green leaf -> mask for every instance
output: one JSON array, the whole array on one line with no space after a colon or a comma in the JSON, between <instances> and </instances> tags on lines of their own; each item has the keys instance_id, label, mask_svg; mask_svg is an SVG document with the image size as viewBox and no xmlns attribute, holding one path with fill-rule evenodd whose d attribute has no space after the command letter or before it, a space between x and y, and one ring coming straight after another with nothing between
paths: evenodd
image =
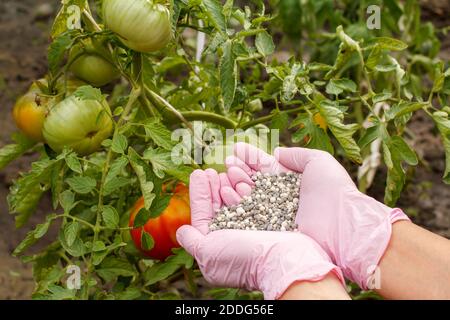
<instances>
[{"instance_id":1,"label":"green leaf","mask_svg":"<svg viewBox=\"0 0 450 320\"><path fill-rule=\"evenodd\" d=\"M70 48L72 44L72 40L71 33L66 33L59 36L53 41L49 47L48 52L48 61L49 69L52 74L56 74L58 70L59 66L62 62L64 58L66 51Z\"/></svg>"},{"instance_id":2,"label":"green leaf","mask_svg":"<svg viewBox=\"0 0 450 320\"><path fill-rule=\"evenodd\" d=\"M20 134L15 135L15 139L17 143L13 144L6 145L0 149L0 171L4 168L11 162L23 155L27 151L33 147L36 143L33 141Z\"/></svg>"},{"instance_id":3,"label":"green leaf","mask_svg":"<svg viewBox=\"0 0 450 320\"><path fill-rule=\"evenodd\" d=\"M103 189L103 195L107 196L116 191L130 184L130 180L129 178L121 177L115 177L105 182Z\"/></svg>"},{"instance_id":4,"label":"green leaf","mask_svg":"<svg viewBox=\"0 0 450 320\"><path fill-rule=\"evenodd\" d=\"M119 225L120 218L117 211L114 207L110 206L105 206L102 213L102 218L104 223L106 227L116 229Z\"/></svg>"},{"instance_id":5,"label":"green leaf","mask_svg":"<svg viewBox=\"0 0 450 320\"><path fill-rule=\"evenodd\" d=\"M104 98L102 94L100 89L96 88L93 87L89 85L85 85L85 86L78 87L76 91L74 92L74 96L81 100L93 100L98 101L100 102L104 100Z\"/></svg>"},{"instance_id":6,"label":"green leaf","mask_svg":"<svg viewBox=\"0 0 450 320\"><path fill-rule=\"evenodd\" d=\"M137 176L140 183L141 191L144 198L145 208L148 209L150 208L154 198L155 198L155 194L153 193L154 185L152 181L148 181L148 177L150 177L150 169L149 167L132 148L129 148L129 160Z\"/></svg>"},{"instance_id":7,"label":"green leaf","mask_svg":"<svg viewBox=\"0 0 450 320\"><path fill-rule=\"evenodd\" d=\"M373 70L378 64L382 57L382 51L379 45L375 45L372 49L365 63L365 66L370 69Z\"/></svg>"},{"instance_id":8,"label":"green leaf","mask_svg":"<svg viewBox=\"0 0 450 320\"><path fill-rule=\"evenodd\" d=\"M185 250L181 249L174 249L175 255L168 257L165 262L161 262L156 264L151 267L145 272L144 277L146 281L145 286L149 286L158 282L165 279L173 274L182 267L184 267L188 269L192 267L193 263L193 259Z\"/></svg>"},{"instance_id":9,"label":"green leaf","mask_svg":"<svg viewBox=\"0 0 450 320\"><path fill-rule=\"evenodd\" d=\"M55 284L51 284L47 287L50 293L49 298L53 300L59 300L57 301L64 300L74 300L76 297L76 290L71 290L67 288L62 287Z\"/></svg>"},{"instance_id":10,"label":"green leaf","mask_svg":"<svg viewBox=\"0 0 450 320\"><path fill-rule=\"evenodd\" d=\"M402 166L402 160L411 165L417 165L418 161L416 154L400 136L393 136L391 137L384 137L383 142L383 150L384 160L388 168L388 172L385 193L385 201L387 205L394 206L400 195L405 183L406 179L404 168Z\"/></svg>"},{"instance_id":11,"label":"green leaf","mask_svg":"<svg viewBox=\"0 0 450 320\"><path fill-rule=\"evenodd\" d=\"M400 40L388 37L378 37L371 40L369 44L374 44L382 49L384 49L394 51L400 51L405 50L408 46L407 44Z\"/></svg>"},{"instance_id":12,"label":"green leaf","mask_svg":"<svg viewBox=\"0 0 450 320\"><path fill-rule=\"evenodd\" d=\"M186 166L175 166L170 168L166 169L166 173L187 184L189 183L189 178L194 169L192 167Z\"/></svg>"},{"instance_id":13,"label":"green leaf","mask_svg":"<svg viewBox=\"0 0 450 320\"><path fill-rule=\"evenodd\" d=\"M443 70L444 66L442 62L441 62L437 64L436 65L434 69L434 80L432 90L434 93L441 91L443 87L446 75L444 74Z\"/></svg>"},{"instance_id":14,"label":"green leaf","mask_svg":"<svg viewBox=\"0 0 450 320\"><path fill-rule=\"evenodd\" d=\"M111 148L115 153L124 154L124 153L128 146L128 142L126 137L122 134L119 133L113 138Z\"/></svg>"},{"instance_id":15,"label":"green leaf","mask_svg":"<svg viewBox=\"0 0 450 320\"><path fill-rule=\"evenodd\" d=\"M164 171L169 170L167 169L172 168L175 166L171 160L171 153L169 152L164 151L156 149L147 149L144 153L143 158L150 161L154 172L158 178L164 178Z\"/></svg>"},{"instance_id":16,"label":"green leaf","mask_svg":"<svg viewBox=\"0 0 450 320\"><path fill-rule=\"evenodd\" d=\"M80 174L82 173L82 168L81 164L76 155L77 154L71 153L65 157L65 161L68 167L73 171Z\"/></svg>"},{"instance_id":17,"label":"green leaf","mask_svg":"<svg viewBox=\"0 0 450 320\"><path fill-rule=\"evenodd\" d=\"M60 160L43 159L33 163L31 171L23 175L16 181L14 183L10 189L10 193L7 198L9 206L9 211L14 214L16 214L16 225L18 228L23 226L27 222L29 217L32 215L44 192L49 189L52 173L55 166Z\"/></svg>"},{"instance_id":18,"label":"green leaf","mask_svg":"<svg viewBox=\"0 0 450 320\"><path fill-rule=\"evenodd\" d=\"M69 214L76 204L75 201L75 196L73 192L69 190L65 190L64 192L60 194L59 199L59 201L63 209L65 214Z\"/></svg>"},{"instance_id":19,"label":"green leaf","mask_svg":"<svg viewBox=\"0 0 450 320\"><path fill-rule=\"evenodd\" d=\"M143 208L137 213L137 214L134 220L133 227L134 228L138 228L144 226L151 217L151 211L147 209Z\"/></svg>"},{"instance_id":20,"label":"green leaf","mask_svg":"<svg viewBox=\"0 0 450 320\"><path fill-rule=\"evenodd\" d=\"M141 234L141 240L142 248L145 250L151 250L154 246L154 241L152 236L144 230L143 230Z\"/></svg>"},{"instance_id":21,"label":"green leaf","mask_svg":"<svg viewBox=\"0 0 450 320\"><path fill-rule=\"evenodd\" d=\"M277 111L275 115L272 119L271 126L272 129L284 130L285 129L288 127L289 117L287 113L285 112L281 112Z\"/></svg>"},{"instance_id":22,"label":"green leaf","mask_svg":"<svg viewBox=\"0 0 450 320\"><path fill-rule=\"evenodd\" d=\"M361 150L363 149L371 143L380 136L380 130L379 125L375 125L373 126L368 128L358 142L358 144Z\"/></svg>"},{"instance_id":23,"label":"green leaf","mask_svg":"<svg viewBox=\"0 0 450 320\"><path fill-rule=\"evenodd\" d=\"M354 133L358 130L359 126L358 124L347 124L347 125L343 123L344 117L344 113L331 102L326 100L323 100L316 104L316 105L321 115L326 121L330 130L336 138L344 150L345 153L350 160L358 163L362 163L362 158L360 152L360 148L352 137Z\"/></svg>"},{"instance_id":24,"label":"green leaf","mask_svg":"<svg viewBox=\"0 0 450 320\"><path fill-rule=\"evenodd\" d=\"M275 45L272 38L267 32L268 31L264 31L259 33L258 33L255 38L255 45L258 51L261 55L266 56L273 54L275 50Z\"/></svg>"},{"instance_id":25,"label":"green leaf","mask_svg":"<svg viewBox=\"0 0 450 320\"><path fill-rule=\"evenodd\" d=\"M156 218L160 216L168 206L170 201L172 197L171 195L162 195L160 196L155 198L154 202L153 202L150 210L151 214L150 215L150 219Z\"/></svg>"},{"instance_id":26,"label":"green leaf","mask_svg":"<svg viewBox=\"0 0 450 320\"><path fill-rule=\"evenodd\" d=\"M67 253L74 257L80 257L86 254L88 251L83 241L80 237L76 237L71 245L68 244L66 238L65 233L61 231L59 234L59 238L58 238L61 245Z\"/></svg>"},{"instance_id":27,"label":"green leaf","mask_svg":"<svg viewBox=\"0 0 450 320\"><path fill-rule=\"evenodd\" d=\"M418 164L418 159L416 153L411 148L404 140L402 137L398 136L392 136L389 142L389 146L390 150L395 150L395 152L391 152L396 155L396 158L403 160L410 165L414 166Z\"/></svg>"},{"instance_id":28,"label":"green leaf","mask_svg":"<svg viewBox=\"0 0 450 320\"><path fill-rule=\"evenodd\" d=\"M99 276L107 282L110 282L120 276L127 277L133 277L137 275L136 271L133 265L125 259L116 257L109 256L103 261L97 269L96 272Z\"/></svg>"},{"instance_id":29,"label":"green leaf","mask_svg":"<svg viewBox=\"0 0 450 320\"><path fill-rule=\"evenodd\" d=\"M66 168L64 167L62 162L58 162L58 164L53 167L50 180L50 185L52 197L52 206L54 210L56 210L58 206L59 200L59 195L62 193L64 181L64 177L66 172Z\"/></svg>"},{"instance_id":30,"label":"green leaf","mask_svg":"<svg viewBox=\"0 0 450 320\"><path fill-rule=\"evenodd\" d=\"M327 133L314 122L313 115L305 114L300 114L291 124L291 128L299 126L301 128L292 135L292 140L294 143L303 142L307 142L306 144L308 148L317 149L329 152L330 154L334 154L334 149L329 137L328 137Z\"/></svg>"},{"instance_id":31,"label":"green leaf","mask_svg":"<svg viewBox=\"0 0 450 320\"><path fill-rule=\"evenodd\" d=\"M294 98L298 91L298 87L296 81L296 75L289 75L284 78L283 82L282 93L281 97L283 102L288 102L290 101Z\"/></svg>"},{"instance_id":32,"label":"green leaf","mask_svg":"<svg viewBox=\"0 0 450 320\"><path fill-rule=\"evenodd\" d=\"M113 161L111 165L105 180L106 184L107 183L118 176L122 171L128 164L129 163L128 159L125 155L121 155Z\"/></svg>"},{"instance_id":33,"label":"green leaf","mask_svg":"<svg viewBox=\"0 0 450 320\"><path fill-rule=\"evenodd\" d=\"M234 100L238 79L238 75L236 59L232 49L233 44L231 40L227 40L222 47L223 50L219 65L220 79L220 83L221 91L225 109L229 110Z\"/></svg>"},{"instance_id":34,"label":"green leaf","mask_svg":"<svg viewBox=\"0 0 450 320\"><path fill-rule=\"evenodd\" d=\"M356 92L357 88L356 84L351 80L349 79L331 79L327 85L326 88L326 92L329 94L337 95L345 91L354 92Z\"/></svg>"},{"instance_id":35,"label":"green leaf","mask_svg":"<svg viewBox=\"0 0 450 320\"><path fill-rule=\"evenodd\" d=\"M156 120L157 121L152 121L145 123L144 127L146 132L146 135L152 139L155 143L158 146L170 151L174 147L174 142L171 137L173 133L165 127L161 122Z\"/></svg>"},{"instance_id":36,"label":"green leaf","mask_svg":"<svg viewBox=\"0 0 450 320\"><path fill-rule=\"evenodd\" d=\"M225 17L222 11L222 4L217 0L203 0L202 2L206 10L206 13L212 25L223 34L226 34L226 31L227 27Z\"/></svg>"},{"instance_id":37,"label":"green leaf","mask_svg":"<svg viewBox=\"0 0 450 320\"><path fill-rule=\"evenodd\" d=\"M387 120L391 120L393 119L401 116L424 108L430 105L429 104L428 102L402 102L393 106L386 112L386 116Z\"/></svg>"},{"instance_id":38,"label":"green leaf","mask_svg":"<svg viewBox=\"0 0 450 320\"><path fill-rule=\"evenodd\" d=\"M67 184L68 183L72 190L79 194L87 194L94 190L97 184L96 180L90 177L84 176L77 176L66 179Z\"/></svg>"},{"instance_id":39,"label":"green leaf","mask_svg":"<svg viewBox=\"0 0 450 320\"><path fill-rule=\"evenodd\" d=\"M81 14L82 10L86 7L86 0L65 0L63 5L57 15L52 26L51 33L52 38L57 37L68 30L68 23L69 18L75 19L80 18L81 20ZM77 16L77 12L70 10L69 7L77 7L80 9L79 14L80 12L80 17ZM73 20L72 22L77 22Z\"/></svg>"},{"instance_id":40,"label":"green leaf","mask_svg":"<svg viewBox=\"0 0 450 320\"><path fill-rule=\"evenodd\" d=\"M66 241L68 246L72 246L74 242L78 235L80 228L81 230L81 225L76 221L75 221L67 223L64 227L64 233Z\"/></svg>"},{"instance_id":41,"label":"green leaf","mask_svg":"<svg viewBox=\"0 0 450 320\"><path fill-rule=\"evenodd\" d=\"M38 224L35 229L27 233L26 237L25 238L15 249L13 253L14 257L21 254L27 249L33 245L48 232L48 230L53 220L57 218L55 214L47 215L46 222L42 224Z\"/></svg>"},{"instance_id":42,"label":"green leaf","mask_svg":"<svg viewBox=\"0 0 450 320\"><path fill-rule=\"evenodd\" d=\"M385 101L391 98L393 93L385 91L387 92L384 92L373 95L372 100L373 104L379 103L380 102Z\"/></svg>"},{"instance_id":43,"label":"green leaf","mask_svg":"<svg viewBox=\"0 0 450 320\"><path fill-rule=\"evenodd\" d=\"M441 134L441 138L443 142L445 153L445 170L443 176L443 180L446 184L450 184L450 121L446 112L438 111L433 113L432 117L435 122L440 133Z\"/></svg>"}]
</instances>

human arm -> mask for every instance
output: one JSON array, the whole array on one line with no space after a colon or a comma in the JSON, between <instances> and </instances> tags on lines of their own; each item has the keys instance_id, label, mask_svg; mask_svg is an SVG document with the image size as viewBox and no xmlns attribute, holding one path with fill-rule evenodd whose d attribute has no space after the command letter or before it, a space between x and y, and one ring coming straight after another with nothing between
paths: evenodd
<instances>
[{"instance_id":1,"label":"human arm","mask_svg":"<svg viewBox=\"0 0 450 320\"><path fill-rule=\"evenodd\" d=\"M288 171L295 171L303 174L298 213L296 221L301 232L310 236L322 246L336 264L341 267L346 277L356 282L364 289L372 288L376 269L380 271L381 283L379 293L388 298L447 298L450 287L449 275L450 241L432 234L421 228L412 224L401 209L388 207L372 198L358 191L355 185L343 167L330 155L322 151L299 148L278 148L273 157L249 145L240 143L235 146L235 156L227 159L229 185L225 184L221 191L226 203L230 204L249 192L248 187L244 187L245 177L257 171L273 173Z\"/></svg>"},{"instance_id":2,"label":"human arm","mask_svg":"<svg viewBox=\"0 0 450 320\"><path fill-rule=\"evenodd\" d=\"M375 289L380 295L388 299L450 299L450 241L412 223L408 221L400 221L393 224L392 234L389 245L380 262L379 266L379 270L381 285Z\"/></svg>"}]
</instances>

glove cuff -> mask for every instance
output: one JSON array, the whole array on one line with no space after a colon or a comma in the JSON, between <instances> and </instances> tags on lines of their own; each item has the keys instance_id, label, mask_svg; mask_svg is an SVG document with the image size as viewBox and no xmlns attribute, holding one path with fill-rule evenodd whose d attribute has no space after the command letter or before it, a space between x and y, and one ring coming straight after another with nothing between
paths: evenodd
<instances>
[{"instance_id":1,"label":"glove cuff","mask_svg":"<svg viewBox=\"0 0 450 320\"><path fill-rule=\"evenodd\" d=\"M401 220L410 220L400 208L390 208L386 207L388 211L382 213L381 219L378 224L371 228L365 230L366 234L355 237L347 245L343 252L346 252L345 257L342 262L337 264L342 267L344 275L351 280L355 282L364 290L373 289L378 289L381 285L381 276L378 266L389 244L392 233L392 224Z\"/></svg>"}]
</instances>

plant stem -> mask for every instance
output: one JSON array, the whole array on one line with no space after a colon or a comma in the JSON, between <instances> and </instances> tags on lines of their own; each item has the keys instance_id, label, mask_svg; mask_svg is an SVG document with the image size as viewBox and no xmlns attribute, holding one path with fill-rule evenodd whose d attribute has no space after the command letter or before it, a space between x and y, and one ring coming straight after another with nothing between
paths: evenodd
<instances>
[{"instance_id":1,"label":"plant stem","mask_svg":"<svg viewBox=\"0 0 450 320\"><path fill-rule=\"evenodd\" d=\"M98 201L96 216L96 221L95 226L93 226L94 231L94 235L92 243L95 243L98 239L99 234L101 230L101 219L100 219L103 208L103 196L104 186L106 182L106 178L109 171L110 165L113 159L113 153L111 147L108 151L105 163L103 168ZM131 110L135 102L138 98L141 93L140 89L133 88L131 93L127 104L122 114L115 127L113 138L117 136L120 128L123 124ZM89 297L89 287L88 285L93 268L93 256L91 252L87 265L87 271L83 293L83 299L87 300Z\"/></svg>"},{"instance_id":2,"label":"plant stem","mask_svg":"<svg viewBox=\"0 0 450 320\"><path fill-rule=\"evenodd\" d=\"M240 128L245 129L252 127L258 124L264 123L270 121L275 115L276 114L272 114L265 116L246 122L239 126ZM286 111L282 111L288 114L296 113L301 111L308 107L310 105L307 105L292 109Z\"/></svg>"}]
</instances>

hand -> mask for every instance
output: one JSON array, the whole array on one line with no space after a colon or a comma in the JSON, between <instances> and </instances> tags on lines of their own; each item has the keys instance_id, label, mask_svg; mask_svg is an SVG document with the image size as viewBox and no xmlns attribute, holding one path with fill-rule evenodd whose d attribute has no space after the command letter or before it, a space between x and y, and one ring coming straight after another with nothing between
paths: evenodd
<instances>
[{"instance_id":1,"label":"hand","mask_svg":"<svg viewBox=\"0 0 450 320\"><path fill-rule=\"evenodd\" d=\"M296 221L299 226L299 231L309 236L319 243L331 258L342 270L346 277L358 283L362 288L367 289L367 284L385 251L390 239L392 224L399 220L408 220L407 216L399 209L393 209L360 192L344 168L329 154L323 151L300 148L276 148L274 157L250 145L243 143L237 143L234 150L235 155L226 159L228 184L224 184L220 190L226 205L233 205L240 201L241 197L250 193L252 184L248 182L249 176L257 171L274 174L291 170L303 174L300 192L299 208Z\"/></svg>"},{"instance_id":2,"label":"hand","mask_svg":"<svg viewBox=\"0 0 450 320\"><path fill-rule=\"evenodd\" d=\"M214 210L221 202L219 195L219 175L213 170L202 171L197 169L190 177L190 199L192 222L192 226L183 226L177 232L177 240L189 253L195 257L206 280L214 285L243 288L262 291L266 299L278 299L290 285L297 281L318 281L326 277L331 272L343 283L343 277L340 269L331 263L330 259L319 245L307 236L299 233L232 230L222 230L208 233L208 225L213 216Z\"/></svg>"}]
</instances>

